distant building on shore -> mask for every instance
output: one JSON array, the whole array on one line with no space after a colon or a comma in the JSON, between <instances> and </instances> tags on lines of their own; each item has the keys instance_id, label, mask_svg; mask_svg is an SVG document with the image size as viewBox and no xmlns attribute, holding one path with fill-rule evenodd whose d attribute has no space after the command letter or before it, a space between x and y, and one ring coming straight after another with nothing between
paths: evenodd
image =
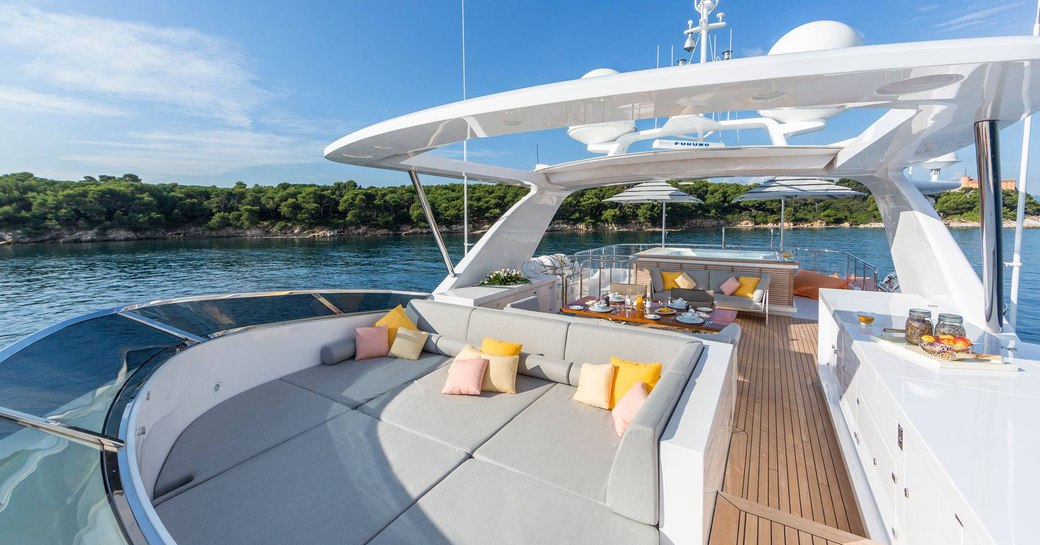
<instances>
[{"instance_id":1,"label":"distant building on shore","mask_svg":"<svg viewBox=\"0 0 1040 545\"><path fill-rule=\"evenodd\" d=\"M979 180L965 176L961 176L961 189L979 189ZM1015 179L1005 179L1001 181L1001 189L1006 191L1010 190L1014 191L1017 190Z\"/></svg>"}]
</instances>

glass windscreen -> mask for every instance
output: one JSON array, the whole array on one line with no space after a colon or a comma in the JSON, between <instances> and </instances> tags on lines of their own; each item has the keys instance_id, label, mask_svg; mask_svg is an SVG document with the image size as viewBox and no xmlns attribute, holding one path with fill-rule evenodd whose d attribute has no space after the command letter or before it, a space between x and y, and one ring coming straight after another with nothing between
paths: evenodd
<instances>
[{"instance_id":1,"label":"glass windscreen","mask_svg":"<svg viewBox=\"0 0 1040 545\"><path fill-rule=\"evenodd\" d=\"M285 295L240 297L166 303L138 308L131 312L177 328L183 331L202 337L207 337L219 332L243 327L317 317L334 315L335 313L310 294L289 294Z\"/></svg>"},{"instance_id":2,"label":"glass windscreen","mask_svg":"<svg viewBox=\"0 0 1040 545\"><path fill-rule=\"evenodd\" d=\"M111 404L125 382L139 368L160 354L182 343L181 339L116 314L89 319L70 325L32 343L0 362L0 405L30 414L49 418L101 434Z\"/></svg>"},{"instance_id":3,"label":"glass windscreen","mask_svg":"<svg viewBox=\"0 0 1040 545\"><path fill-rule=\"evenodd\" d=\"M99 449L78 444L48 433L0 421L0 500L0 543L26 545L71 545L104 544L121 545L127 543L108 501L100 467L101 455Z\"/></svg>"},{"instance_id":4,"label":"glass windscreen","mask_svg":"<svg viewBox=\"0 0 1040 545\"><path fill-rule=\"evenodd\" d=\"M405 293L385 292L323 292L319 294L345 314L386 310L392 309L398 305L406 306L411 299L425 299L425 295Z\"/></svg>"}]
</instances>

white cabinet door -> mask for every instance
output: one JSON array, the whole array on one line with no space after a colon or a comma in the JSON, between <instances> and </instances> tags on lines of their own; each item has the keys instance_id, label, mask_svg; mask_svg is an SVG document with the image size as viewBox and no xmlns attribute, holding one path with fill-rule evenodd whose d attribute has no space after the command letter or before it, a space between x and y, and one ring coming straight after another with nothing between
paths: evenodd
<instances>
[{"instance_id":1,"label":"white cabinet door","mask_svg":"<svg viewBox=\"0 0 1040 545\"><path fill-rule=\"evenodd\" d=\"M909 545L962 545L963 528L957 511L953 506L960 503L958 498L951 498L945 476L941 471L937 471L937 463L930 454L914 447L913 437L907 436L905 443L905 480L899 489L900 499L897 524L905 538L903 542Z\"/></svg>"}]
</instances>

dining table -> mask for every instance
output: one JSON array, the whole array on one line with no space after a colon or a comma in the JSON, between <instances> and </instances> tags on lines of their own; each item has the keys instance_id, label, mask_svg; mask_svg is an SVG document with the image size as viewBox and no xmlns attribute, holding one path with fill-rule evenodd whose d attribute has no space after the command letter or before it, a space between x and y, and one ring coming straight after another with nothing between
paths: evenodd
<instances>
[{"instance_id":1,"label":"dining table","mask_svg":"<svg viewBox=\"0 0 1040 545\"><path fill-rule=\"evenodd\" d=\"M637 310L631 306L627 307L624 301L615 302L611 301L608 308L602 309L593 307L600 299L592 296L588 296L572 302L562 308L560 312L570 315L606 319L611 321L640 326L651 326L699 332L717 333L727 326L735 322L738 314L735 310L701 307L704 311L698 312L697 307L691 308L684 303L673 303L673 307L661 302L651 302L649 311ZM693 321L702 320L702 323L687 323L678 318L685 312L690 312L685 316L696 317ZM646 317L655 314L660 318ZM669 309L675 312L668 313Z\"/></svg>"}]
</instances>

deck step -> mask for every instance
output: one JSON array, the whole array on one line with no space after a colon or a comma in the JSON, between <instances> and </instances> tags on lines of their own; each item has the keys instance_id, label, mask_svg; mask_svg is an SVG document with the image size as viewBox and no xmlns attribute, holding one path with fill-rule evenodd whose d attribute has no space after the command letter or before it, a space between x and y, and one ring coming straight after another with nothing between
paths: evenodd
<instances>
[{"instance_id":1,"label":"deck step","mask_svg":"<svg viewBox=\"0 0 1040 545\"><path fill-rule=\"evenodd\" d=\"M707 545L773 545L777 544L844 545L881 545L875 541L782 511L759 504L721 491L716 497L715 513Z\"/></svg>"}]
</instances>

